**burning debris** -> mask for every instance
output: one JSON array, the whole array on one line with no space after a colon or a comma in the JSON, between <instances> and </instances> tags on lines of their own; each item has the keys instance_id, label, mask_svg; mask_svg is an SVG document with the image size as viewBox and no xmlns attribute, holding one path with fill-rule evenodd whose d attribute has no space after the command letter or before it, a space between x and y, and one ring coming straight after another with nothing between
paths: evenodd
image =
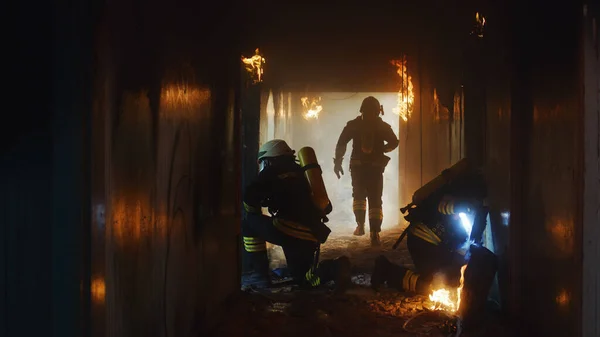
<instances>
[{"instance_id":1,"label":"burning debris","mask_svg":"<svg viewBox=\"0 0 600 337\"><path fill-rule=\"evenodd\" d=\"M242 56L241 59L248 73L252 76L254 85L263 81L264 65L266 62L265 58L262 56L260 54L259 48L255 48L255 55L249 58Z\"/></svg>"},{"instance_id":2,"label":"burning debris","mask_svg":"<svg viewBox=\"0 0 600 337\"><path fill-rule=\"evenodd\" d=\"M392 60L391 64L397 67L397 72L401 79L401 86L399 90L398 95L397 106L393 110L394 113L397 114L406 122L412 113L415 98L413 89L412 78L407 71L407 61L405 56L402 60Z\"/></svg>"},{"instance_id":3,"label":"burning debris","mask_svg":"<svg viewBox=\"0 0 600 337\"><path fill-rule=\"evenodd\" d=\"M301 100L304 111L303 115L306 120L313 119L318 119L319 115L323 108L321 104L321 97L313 98L309 100L309 98L307 97L302 97Z\"/></svg>"},{"instance_id":4,"label":"burning debris","mask_svg":"<svg viewBox=\"0 0 600 337\"><path fill-rule=\"evenodd\" d=\"M479 13L477 12L475 16L475 20L476 20L475 26L471 34L476 34L478 38L482 38L484 36L483 32L486 21L485 17Z\"/></svg>"}]
</instances>

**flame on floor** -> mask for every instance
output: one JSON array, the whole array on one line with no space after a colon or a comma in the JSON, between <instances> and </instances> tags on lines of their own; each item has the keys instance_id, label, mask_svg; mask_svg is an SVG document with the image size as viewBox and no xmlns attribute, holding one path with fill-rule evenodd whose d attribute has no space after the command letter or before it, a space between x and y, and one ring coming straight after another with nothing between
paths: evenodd
<instances>
[{"instance_id":1,"label":"flame on floor","mask_svg":"<svg viewBox=\"0 0 600 337\"><path fill-rule=\"evenodd\" d=\"M454 313L458 311L460 307L461 299L461 295L464 284L464 273L466 269L467 265L461 266L461 275L460 280L459 287L453 290L444 287L437 289L433 290L429 297L430 301L434 303L430 306L430 310L441 310L448 311Z\"/></svg>"}]
</instances>

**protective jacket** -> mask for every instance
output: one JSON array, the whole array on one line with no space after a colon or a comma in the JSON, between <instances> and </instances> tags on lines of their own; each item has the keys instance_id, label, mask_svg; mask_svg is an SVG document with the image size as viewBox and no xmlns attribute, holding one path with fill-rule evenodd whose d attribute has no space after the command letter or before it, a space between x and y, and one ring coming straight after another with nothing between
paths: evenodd
<instances>
[{"instance_id":1,"label":"protective jacket","mask_svg":"<svg viewBox=\"0 0 600 337\"><path fill-rule=\"evenodd\" d=\"M318 242L324 242L330 231L323 223L323 214L315 205L311 197L311 190L300 165L293 163L283 165L269 166L259 173L257 179L246 188L243 199L245 211L252 213L261 213L261 207L267 207L273 218L273 224L284 233L301 239Z\"/></svg>"},{"instance_id":2,"label":"protective jacket","mask_svg":"<svg viewBox=\"0 0 600 337\"><path fill-rule=\"evenodd\" d=\"M461 246L469 239L479 243L484 228L487 215L486 200L487 190L484 178L479 174L468 174L457 179L438 191L418 206L416 212L407 218L410 222L421 222L412 228L410 233L432 244L444 246L453 251ZM472 223L472 232L467 232L464 227L459 224L465 219L460 219L459 213L470 213L475 215L475 219L469 219Z\"/></svg>"},{"instance_id":3,"label":"protective jacket","mask_svg":"<svg viewBox=\"0 0 600 337\"><path fill-rule=\"evenodd\" d=\"M350 166L365 164L387 164L388 158L383 154L393 150L398 146L399 142L390 125L378 117L372 120L365 120L360 116L355 119L348 122L344 128L339 138L336 147L335 154L336 160L341 160L345 154L347 145L350 140L353 141Z\"/></svg>"}]
</instances>

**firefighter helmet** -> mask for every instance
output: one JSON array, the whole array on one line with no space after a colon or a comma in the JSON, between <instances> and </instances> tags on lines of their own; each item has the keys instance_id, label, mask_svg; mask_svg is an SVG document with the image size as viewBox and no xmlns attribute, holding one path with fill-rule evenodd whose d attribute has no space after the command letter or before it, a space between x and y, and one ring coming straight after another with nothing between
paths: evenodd
<instances>
[{"instance_id":1,"label":"firefighter helmet","mask_svg":"<svg viewBox=\"0 0 600 337\"><path fill-rule=\"evenodd\" d=\"M360 112L363 113L369 113L369 112L373 113L377 112L378 114L382 112L382 107L379 102L376 98L372 96L367 96L363 101L360 108Z\"/></svg>"},{"instance_id":2,"label":"firefighter helmet","mask_svg":"<svg viewBox=\"0 0 600 337\"><path fill-rule=\"evenodd\" d=\"M295 151L291 149L285 141L280 139L275 139L267 142L260 147L258 154L258 161L260 162L262 159L271 158L282 156L294 156Z\"/></svg>"}]
</instances>

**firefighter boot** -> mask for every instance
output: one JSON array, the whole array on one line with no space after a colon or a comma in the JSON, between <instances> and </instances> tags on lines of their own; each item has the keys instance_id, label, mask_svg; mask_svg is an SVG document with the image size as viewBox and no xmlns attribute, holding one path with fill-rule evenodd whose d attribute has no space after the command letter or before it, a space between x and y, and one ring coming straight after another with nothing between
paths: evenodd
<instances>
[{"instance_id":1,"label":"firefighter boot","mask_svg":"<svg viewBox=\"0 0 600 337\"><path fill-rule=\"evenodd\" d=\"M353 234L353 235L357 236L361 236L365 235L365 227L364 223L357 223L357 226Z\"/></svg>"},{"instance_id":2,"label":"firefighter boot","mask_svg":"<svg viewBox=\"0 0 600 337\"><path fill-rule=\"evenodd\" d=\"M370 234L371 246L376 247L381 245L379 232L381 231L382 218L380 209L372 209L368 211L370 216L369 218Z\"/></svg>"},{"instance_id":3,"label":"firefighter boot","mask_svg":"<svg viewBox=\"0 0 600 337\"><path fill-rule=\"evenodd\" d=\"M307 274L307 281L309 281L313 287L331 281L335 281L335 293L340 294L345 292L351 284L351 264L349 258L344 256L334 259L329 259L321 261L318 266L316 274L309 278L310 270ZM315 276L319 280L315 282Z\"/></svg>"},{"instance_id":4,"label":"firefighter boot","mask_svg":"<svg viewBox=\"0 0 600 337\"><path fill-rule=\"evenodd\" d=\"M348 257L342 256L335 260L337 265L337 268L335 280L335 294L341 294L345 293L348 288L350 287L351 283L351 263Z\"/></svg>"},{"instance_id":5,"label":"firefighter boot","mask_svg":"<svg viewBox=\"0 0 600 337\"><path fill-rule=\"evenodd\" d=\"M378 232L371 232L370 235L371 246L373 247L377 247L381 245L380 238L380 236Z\"/></svg>"},{"instance_id":6,"label":"firefighter boot","mask_svg":"<svg viewBox=\"0 0 600 337\"><path fill-rule=\"evenodd\" d=\"M243 255L244 269L245 269L242 275L242 290L253 288L257 288L257 289L270 287L271 283L269 272L269 263L268 256L266 251L249 252L245 250Z\"/></svg>"},{"instance_id":7,"label":"firefighter boot","mask_svg":"<svg viewBox=\"0 0 600 337\"><path fill-rule=\"evenodd\" d=\"M353 235L357 236L361 236L365 235L365 228L366 208L367 204L366 199L355 199L353 202L353 212L355 216L357 226L353 234Z\"/></svg>"},{"instance_id":8,"label":"firefighter boot","mask_svg":"<svg viewBox=\"0 0 600 337\"><path fill-rule=\"evenodd\" d=\"M385 256L381 255L376 258L375 263L374 269L372 273L371 280L371 287L375 290L377 290L386 283L389 277L389 271L392 265L392 264Z\"/></svg>"},{"instance_id":9,"label":"firefighter boot","mask_svg":"<svg viewBox=\"0 0 600 337\"><path fill-rule=\"evenodd\" d=\"M391 262L385 257L382 255L376 259L375 264L374 270L371 279L371 285L374 290L378 290L384 283L387 283L388 287L396 289L400 291L405 291L403 284L404 279L408 270L406 268L396 265Z\"/></svg>"}]
</instances>

